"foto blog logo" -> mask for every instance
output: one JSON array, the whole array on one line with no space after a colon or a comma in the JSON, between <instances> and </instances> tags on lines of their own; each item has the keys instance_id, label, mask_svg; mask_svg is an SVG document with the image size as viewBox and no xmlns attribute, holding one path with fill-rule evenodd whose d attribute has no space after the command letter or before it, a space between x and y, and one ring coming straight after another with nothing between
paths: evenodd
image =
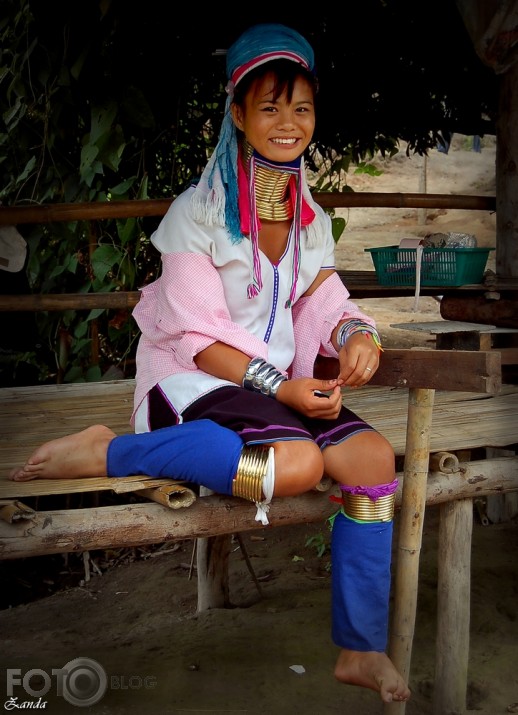
<instances>
[{"instance_id":1,"label":"foto blog logo","mask_svg":"<svg viewBox=\"0 0 518 715\"><path fill-rule=\"evenodd\" d=\"M105 670L99 663L92 659L84 657L78 657L68 662L61 668L54 668L49 672L39 668L31 669L23 673L19 668L7 668L7 695L8 699L4 704L4 710L12 710L27 707L20 700L19 694L21 689L25 695L38 699L39 705L33 703L32 707L45 708L46 704L43 700L50 691L54 685L58 696L63 697L69 704L81 707L89 707L99 702L103 697L108 687L108 677Z\"/></svg>"}]
</instances>

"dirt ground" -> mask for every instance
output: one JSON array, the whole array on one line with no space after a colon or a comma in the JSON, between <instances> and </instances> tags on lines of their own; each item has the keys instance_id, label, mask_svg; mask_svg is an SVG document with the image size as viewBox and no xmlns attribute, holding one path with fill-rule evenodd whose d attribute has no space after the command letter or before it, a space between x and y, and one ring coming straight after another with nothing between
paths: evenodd
<instances>
[{"instance_id":1,"label":"dirt ground","mask_svg":"<svg viewBox=\"0 0 518 715\"><path fill-rule=\"evenodd\" d=\"M58 715L79 712L81 707L93 715L171 715L236 713L250 715L330 715L334 713L377 714L383 712L377 693L335 682L332 672L337 652L330 639L330 580L327 524L250 531L234 542L230 562L230 596L234 608L213 610L196 615L196 573L192 565L193 542L93 553L85 564L79 555L0 563L2 582L0 620L2 669L14 669L21 680L30 669L39 669L26 682L36 692L48 674L47 712ZM477 517L473 537L468 710L484 715L518 711L518 573L517 566L518 531L516 522L483 525ZM338 246L338 268L371 268L371 260L364 248L396 244L402 238L434 232L458 231L476 234L479 245L495 246L495 218L485 212L430 211L426 217L416 210L382 209L355 209L343 213L349 222ZM416 626L410 680L413 695L405 710L408 715L431 715L435 658L437 509L430 508L425 519ZM425 163L428 193L494 194L494 142L483 138L481 154L471 151L468 138L456 137L448 156L433 150ZM377 319L386 346L430 345L430 335L391 329L391 323L441 319L437 300L421 297L416 313L413 298L357 301ZM393 158L374 162L383 173L377 177L350 174L349 182L356 190L421 192L425 174L421 157L408 158L403 151ZM74 660L78 679L85 670L95 691L90 708L86 695L78 703L72 685L64 689L68 699L57 694L59 677L51 672ZM20 702L37 702L38 698L25 694L22 685L13 685L13 696ZM95 697L103 675L98 666L107 673L107 691L100 701ZM247 554L255 580L245 559ZM4 702L8 701L7 679Z\"/></svg>"}]
</instances>

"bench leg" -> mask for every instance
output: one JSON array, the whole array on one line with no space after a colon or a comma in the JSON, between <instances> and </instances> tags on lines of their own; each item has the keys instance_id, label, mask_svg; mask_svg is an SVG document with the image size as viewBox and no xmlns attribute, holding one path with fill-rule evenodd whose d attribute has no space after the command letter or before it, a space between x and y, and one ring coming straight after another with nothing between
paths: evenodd
<instances>
[{"instance_id":1,"label":"bench leg","mask_svg":"<svg viewBox=\"0 0 518 715\"><path fill-rule=\"evenodd\" d=\"M440 508L439 539L438 544L438 573L437 630L435 664L435 680L433 698L433 715L444 715L466 713L469 650L470 606L471 555L473 520L473 504L471 499L461 499L443 504Z\"/></svg>"},{"instance_id":2,"label":"bench leg","mask_svg":"<svg viewBox=\"0 0 518 715\"><path fill-rule=\"evenodd\" d=\"M197 568L198 592L197 613L210 609L219 608L226 608L230 607L229 590L228 565L232 538L230 534L224 534L219 536L197 539Z\"/></svg>"},{"instance_id":3,"label":"bench leg","mask_svg":"<svg viewBox=\"0 0 518 715\"><path fill-rule=\"evenodd\" d=\"M226 608L230 606L228 565L231 546L231 534L223 534L216 536L196 539L197 592L198 597L197 606L198 613L215 608ZM201 485L200 490L200 497L209 496L215 492Z\"/></svg>"},{"instance_id":4,"label":"bench leg","mask_svg":"<svg viewBox=\"0 0 518 715\"><path fill-rule=\"evenodd\" d=\"M400 518L394 588L394 607L389 644L389 656L396 667L408 683L416 616L419 572L419 564L426 499L426 492L429 464L430 438L435 390L429 389L411 388L409 392L404 474ZM384 705L384 715L404 715L406 703L392 703Z\"/></svg>"}]
</instances>

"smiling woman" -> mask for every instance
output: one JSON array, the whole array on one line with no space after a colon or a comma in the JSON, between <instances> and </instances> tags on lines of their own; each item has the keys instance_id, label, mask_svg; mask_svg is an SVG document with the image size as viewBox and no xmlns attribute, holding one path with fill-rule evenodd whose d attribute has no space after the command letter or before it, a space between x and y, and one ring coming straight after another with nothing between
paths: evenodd
<instances>
[{"instance_id":1,"label":"smiling woman","mask_svg":"<svg viewBox=\"0 0 518 715\"><path fill-rule=\"evenodd\" d=\"M375 322L352 301L335 268L335 246L329 217L313 199L307 184L303 153L311 141L315 124L315 66L312 48L298 32L277 23L250 27L227 53L228 96L219 142L199 181L175 199L151 240L161 255L161 277L143 288L134 315L142 334L138 348L133 420L136 435L102 436L101 463L107 462L111 476L175 474L181 466L184 481L195 481L200 451L211 464L211 490L255 502L258 520L265 524L271 498L295 496L316 487L324 474L339 483L344 499L332 522L332 637L339 650L334 673L338 681L376 690L384 702L408 700L411 692L385 652L387 641L393 513L397 486L394 453L388 440L342 403L342 388L366 385L378 369L381 346ZM60 454L95 454L88 430L59 444ZM337 359L334 379L312 377L317 354ZM55 443L45 448L54 454L53 470L59 471ZM13 477L21 480L28 466Z\"/></svg>"}]
</instances>

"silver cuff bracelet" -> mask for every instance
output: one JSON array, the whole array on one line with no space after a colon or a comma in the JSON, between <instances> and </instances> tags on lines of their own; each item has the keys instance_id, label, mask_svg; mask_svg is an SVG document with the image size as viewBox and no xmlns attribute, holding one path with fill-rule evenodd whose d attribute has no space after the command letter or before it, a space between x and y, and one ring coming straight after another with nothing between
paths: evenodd
<instances>
[{"instance_id":1,"label":"silver cuff bracelet","mask_svg":"<svg viewBox=\"0 0 518 715\"><path fill-rule=\"evenodd\" d=\"M259 357L255 357L249 362L244 376L242 385L246 389L263 394L269 397L275 398L281 383L287 379L283 374L272 365Z\"/></svg>"}]
</instances>

